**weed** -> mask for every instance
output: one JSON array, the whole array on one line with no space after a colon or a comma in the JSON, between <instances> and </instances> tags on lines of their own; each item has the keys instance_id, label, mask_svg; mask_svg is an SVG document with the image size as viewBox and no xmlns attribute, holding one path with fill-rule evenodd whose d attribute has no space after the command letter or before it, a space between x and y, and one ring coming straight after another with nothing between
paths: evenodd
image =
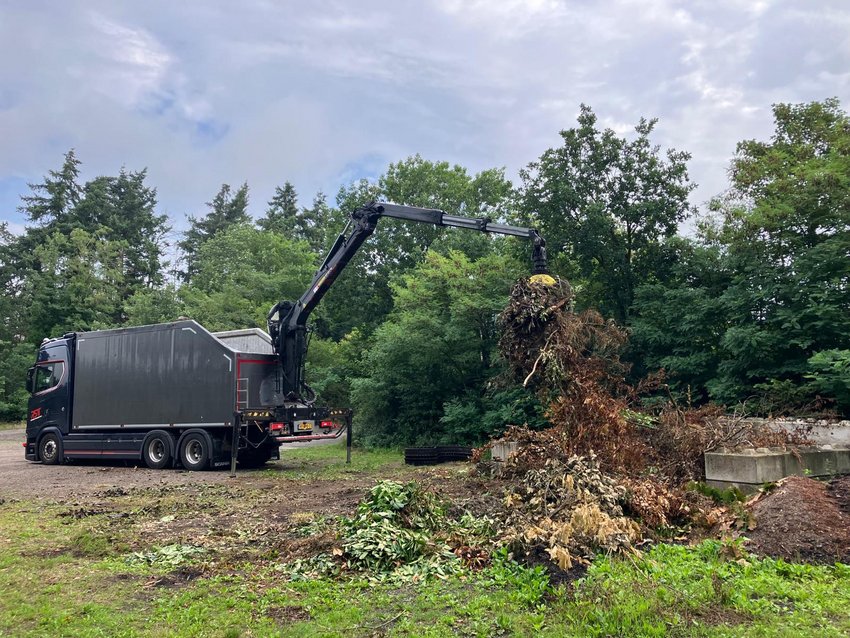
<instances>
[{"instance_id":1,"label":"weed","mask_svg":"<svg viewBox=\"0 0 850 638\"><path fill-rule=\"evenodd\" d=\"M125 561L129 565L151 565L162 566L171 568L176 567L192 559L194 557L206 553L204 548L190 545L172 544L154 548L151 552L135 552L126 557Z\"/></svg>"}]
</instances>

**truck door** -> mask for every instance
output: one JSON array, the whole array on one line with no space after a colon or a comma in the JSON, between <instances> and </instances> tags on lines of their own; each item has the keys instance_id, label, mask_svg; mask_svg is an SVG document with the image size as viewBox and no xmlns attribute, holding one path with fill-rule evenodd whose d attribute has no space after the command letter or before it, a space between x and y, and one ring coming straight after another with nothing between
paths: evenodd
<instances>
[{"instance_id":1,"label":"truck door","mask_svg":"<svg viewBox=\"0 0 850 638\"><path fill-rule=\"evenodd\" d=\"M64 436L68 435L70 424L71 398L71 375L67 345L63 342L49 345L39 351L36 363L29 371L27 386L31 393L28 403L27 420L27 439L35 444L42 430L48 427L55 427Z\"/></svg>"}]
</instances>

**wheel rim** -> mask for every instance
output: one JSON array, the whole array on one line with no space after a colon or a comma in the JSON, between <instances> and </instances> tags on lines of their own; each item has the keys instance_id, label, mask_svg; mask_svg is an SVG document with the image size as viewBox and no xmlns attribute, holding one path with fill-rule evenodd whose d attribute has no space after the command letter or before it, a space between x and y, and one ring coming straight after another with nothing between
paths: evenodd
<instances>
[{"instance_id":1,"label":"wheel rim","mask_svg":"<svg viewBox=\"0 0 850 638\"><path fill-rule=\"evenodd\" d=\"M185 456L188 462L193 465L199 464L203 457L203 446L199 440L196 439L189 442L186 447Z\"/></svg>"},{"instance_id":2,"label":"wheel rim","mask_svg":"<svg viewBox=\"0 0 850 638\"><path fill-rule=\"evenodd\" d=\"M154 439L149 443L148 453L151 460L156 463L160 462L166 457L166 452L164 442L160 439Z\"/></svg>"},{"instance_id":3,"label":"wheel rim","mask_svg":"<svg viewBox=\"0 0 850 638\"><path fill-rule=\"evenodd\" d=\"M44 459L48 460L52 460L56 456L57 450L57 442L51 438L46 440L42 448L42 455Z\"/></svg>"}]
</instances>

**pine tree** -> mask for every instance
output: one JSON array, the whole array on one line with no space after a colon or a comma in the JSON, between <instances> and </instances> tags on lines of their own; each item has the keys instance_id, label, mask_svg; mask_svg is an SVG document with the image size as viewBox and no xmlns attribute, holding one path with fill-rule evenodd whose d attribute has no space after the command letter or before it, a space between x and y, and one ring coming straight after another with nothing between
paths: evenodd
<instances>
[{"instance_id":1,"label":"pine tree","mask_svg":"<svg viewBox=\"0 0 850 638\"><path fill-rule=\"evenodd\" d=\"M74 149L70 149L65 155L62 168L58 170L50 170L43 183L38 184L30 183L31 195L22 196L23 205L18 208L24 213L30 222L38 222L43 226L64 231L69 231L64 226L69 215L80 201L82 196L82 190L78 183L80 161L76 157Z\"/></svg>"},{"instance_id":2,"label":"pine tree","mask_svg":"<svg viewBox=\"0 0 850 638\"><path fill-rule=\"evenodd\" d=\"M283 187L276 187L274 195L269 202L265 217L261 218L257 223L262 230L283 234L291 234L295 230L298 211L297 194L293 185L287 181Z\"/></svg>"},{"instance_id":3,"label":"pine tree","mask_svg":"<svg viewBox=\"0 0 850 638\"><path fill-rule=\"evenodd\" d=\"M197 256L202 245L220 232L239 224L245 224L250 222L250 217L247 212L248 198L248 186L245 182L235 193L231 193L231 187L224 183L212 201L206 204L209 209L208 213L205 217L199 218L189 215L190 228L184 233L184 239L177 243L183 254L183 258L186 263L186 269L180 274L184 280L189 281L197 271Z\"/></svg>"}]
</instances>

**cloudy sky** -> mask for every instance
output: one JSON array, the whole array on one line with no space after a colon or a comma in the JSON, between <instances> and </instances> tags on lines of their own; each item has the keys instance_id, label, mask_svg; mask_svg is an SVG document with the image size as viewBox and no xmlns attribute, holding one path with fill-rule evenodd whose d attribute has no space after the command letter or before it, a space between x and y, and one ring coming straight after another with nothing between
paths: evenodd
<instances>
[{"instance_id":1,"label":"cloudy sky","mask_svg":"<svg viewBox=\"0 0 850 638\"><path fill-rule=\"evenodd\" d=\"M0 218L18 231L24 221L16 209L28 181L38 181L73 146L83 163L83 178L147 167L161 206L180 229L186 213L200 213L221 183L250 183L252 213L259 217L276 184L291 180L307 204L318 188L333 195L342 182L379 175L388 163L418 152L428 159L454 161L474 170L503 165L510 176L559 141L558 131L573 125L581 102L591 105L603 123L626 135L641 116L660 118L656 142L692 152L691 175L700 185L693 198L698 205L725 188L727 166L738 140L771 135L770 104L839 97L846 109L850 103L850 4L845 0L613 0L435 0L412 2L382 0L338 1L148 2L0 0Z\"/></svg>"}]
</instances>

